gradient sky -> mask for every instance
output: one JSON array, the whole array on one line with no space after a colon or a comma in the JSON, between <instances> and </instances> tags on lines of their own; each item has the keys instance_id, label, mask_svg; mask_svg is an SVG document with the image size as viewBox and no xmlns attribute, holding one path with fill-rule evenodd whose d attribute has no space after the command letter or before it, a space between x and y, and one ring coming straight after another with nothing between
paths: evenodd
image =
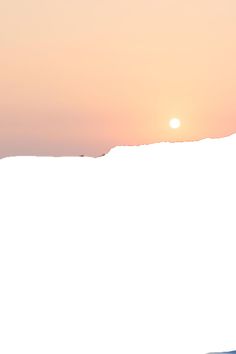
<instances>
[{"instance_id":1,"label":"gradient sky","mask_svg":"<svg viewBox=\"0 0 236 354\"><path fill-rule=\"evenodd\" d=\"M228 135L236 131L236 0L121 0L117 1L107 0L46 0L9 0L0 3L0 63L1 67L0 86L0 156L13 155L76 155L81 154L100 155L114 145L151 143L165 140L187 140ZM171 131L168 126L169 119L176 116L182 119L182 127L177 131Z\"/></svg>"}]
</instances>

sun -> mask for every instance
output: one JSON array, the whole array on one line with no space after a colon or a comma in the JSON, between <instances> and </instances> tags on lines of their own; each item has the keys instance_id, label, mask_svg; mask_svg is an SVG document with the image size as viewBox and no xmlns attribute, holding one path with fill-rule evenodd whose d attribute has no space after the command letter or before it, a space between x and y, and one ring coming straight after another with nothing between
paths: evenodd
<instances>
[{"instance_id":1,"label":"sun","mask_svg":"<svg viewBox=\"0 0 236 354\"><path fill-rule=\"evenodd\" d=\"M169 122L169 124L172 129L176 129L180 128L181 124L181 120L178 118L172 118Z\"/></svg>"}]
</instances>

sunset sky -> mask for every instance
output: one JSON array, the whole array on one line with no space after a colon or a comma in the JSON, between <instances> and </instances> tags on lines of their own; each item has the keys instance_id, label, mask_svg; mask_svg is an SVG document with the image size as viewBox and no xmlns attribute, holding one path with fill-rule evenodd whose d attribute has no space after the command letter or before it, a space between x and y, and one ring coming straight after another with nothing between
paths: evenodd
<instances>
[{"instance_id":1,"label":"sunset sky","mask_svg":"<svg viewBox=\"0 0 236 354\"><path fill-rule=\"evenodd\" d=\"M0 3L0 156L17 155L99 155L116 145L153 143L164 140L187 140L223 136L236 132L236 0L121 0L117 1L107 0L39 0L9 0ZM180 129L170 129L169 120L174 117L182 119Z\"/></svg>"}]
</instances>

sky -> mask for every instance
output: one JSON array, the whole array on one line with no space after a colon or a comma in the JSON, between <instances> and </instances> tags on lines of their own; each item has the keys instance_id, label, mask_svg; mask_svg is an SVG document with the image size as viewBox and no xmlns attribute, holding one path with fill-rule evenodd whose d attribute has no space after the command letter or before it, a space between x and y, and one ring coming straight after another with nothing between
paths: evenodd
<instances>
[{"instance_id":1,"label":"sky","mask_svg":"<svg viewBox=\"0 0 236 354\"><path fill-rule=\"evenodd\" d=\"M236 131L236 73L235 69L236 55L236 0L121 0L117 1L105 0L68 1L62 0L9 0L0 3L0 65L1 69L0 90L0 156L17 155L77 155L82 154L98 156L116 145L146 144L161 141L181 141L228 135ZM170 130L168 123L171 117L179 117L183 123L179 130Z\"/></svg>"}]
</instances>

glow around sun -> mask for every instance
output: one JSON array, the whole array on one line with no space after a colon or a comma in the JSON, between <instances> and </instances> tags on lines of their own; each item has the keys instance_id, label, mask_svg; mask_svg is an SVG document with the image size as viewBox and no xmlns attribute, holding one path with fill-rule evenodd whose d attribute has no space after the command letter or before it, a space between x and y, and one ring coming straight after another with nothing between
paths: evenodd
<instances>
[{"instance_id":1,"label":"glow around sun","mask_svg":"<svg viewBox=\"0 0 236 354\"><path fill-rule=\"evenodd\" d=\"M181 125L181 120L178 118L172 118L169 122L170 127L173 129L178 129Z\"/></svg>"}]
</instances>

